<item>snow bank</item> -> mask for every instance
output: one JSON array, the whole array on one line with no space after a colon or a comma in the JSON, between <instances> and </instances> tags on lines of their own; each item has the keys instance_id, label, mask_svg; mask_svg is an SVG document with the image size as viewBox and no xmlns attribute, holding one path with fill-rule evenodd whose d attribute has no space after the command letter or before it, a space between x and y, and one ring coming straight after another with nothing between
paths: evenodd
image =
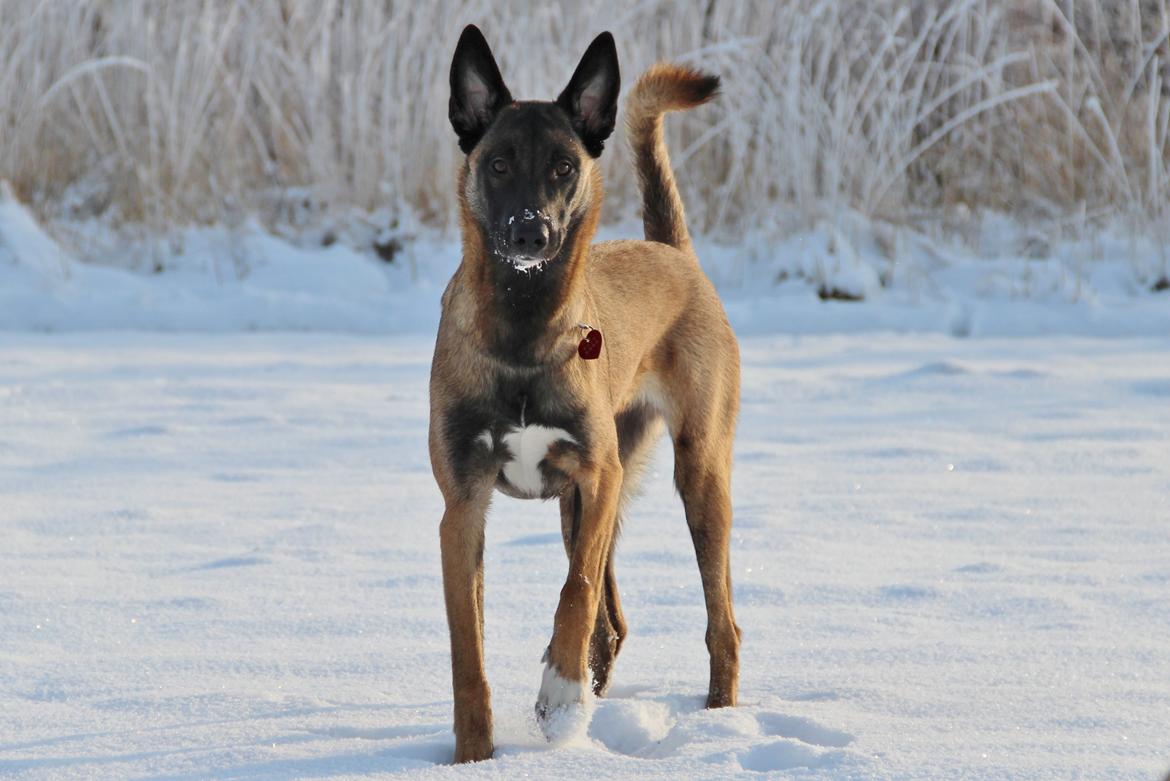
<instances>
[{"instance_id":1,"label":"snow bank","mask_svg":"<svg viewBox=\"0 0 1170 781\"><path fill-rule=\"evenodd\" d=\"M1154 290L1167 274L1163 247L1105 230L1089 240L1059 242L1036 237L1008 218L986 218L961 241L939 242L913 230L873 224L848 215L836 223L781 238L760 231L735 247L697 240L700 258L724 299L732 322L740 333L826 333L880 330L947 333L958 336L1014 336L1053 333L1111 336L1170 333L1170 293ZM118 244L102 226L75 226L70 232L79 249L71 251L52 238L6 189L0 193L0 330L25 331L148 330L212 332L255 330L311 330L374 333L433 333L442 289L459 261L456 241L423 231L406 241L390 263L380 259L372 249L358 250L341 241L305 246L271 234L252 221L237 227L187 228L162 241ZM601 238L640 236L640 225L629 224L603 230Z\"/></svg>"},{"instance_id":2,"label":"snow bank","mask_svg":"<svg viewBox=\"0 0 1170 781\"><path fill-rule=\"evenodd\" d=\"M0 330L84 331L89 330L148 330L213 332L259 330L323 330L374 333L416 330L421 323L433 328L442 286L457 263L457 250L449 243L415 241L390 265L338 243L305 249L268 233L252 222L237 228L191 228L180 232L164 246L125 246L122 256L106 250L103 264L81 262L46 233L25 208L6 191L0 194ZM412 278L411 267L419 263L416 256L428 257L426 278ZM155 256L155 262L142 264L142 255ZM135 261L147 267L145 271L129 268Z\"/></svg>"}]
</instances>

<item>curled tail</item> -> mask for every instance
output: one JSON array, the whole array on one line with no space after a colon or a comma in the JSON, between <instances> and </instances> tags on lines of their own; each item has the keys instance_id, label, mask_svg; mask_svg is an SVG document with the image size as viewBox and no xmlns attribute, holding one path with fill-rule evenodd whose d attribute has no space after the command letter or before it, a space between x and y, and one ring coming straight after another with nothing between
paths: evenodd
<instances>
[{"instance_id":1,"label":"curled tail","mask_svg":"<svg viewBox=\"0 0 1170 781\"><path fill-rule=\"evenodd\" d=\"M692 250L684 209L672 171L664 136L663 117L666 112L689 109L711 100L719 90L719 77L669 63L660 63L653 66L638 79L627 101L626 124L627 134L633 151L643 202L643 216L645 239L665 243L687 252Z\"/></svg>"}]
</instances>

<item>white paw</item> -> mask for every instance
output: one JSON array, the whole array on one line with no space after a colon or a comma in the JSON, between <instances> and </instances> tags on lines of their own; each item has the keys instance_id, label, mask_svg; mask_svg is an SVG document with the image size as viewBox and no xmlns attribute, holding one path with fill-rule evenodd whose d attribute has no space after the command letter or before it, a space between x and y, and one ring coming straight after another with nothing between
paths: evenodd
<instances>
[{"instance_id":1,"label":"white paw","mask_svg":"<svg viewBox=\"0 0 1170 781\"><path fill-rule=\"evenodd\" d=\"M546 657L546 665L542 678L542 683L535 708L537 721L546 739L553 742L561 743L583 735L587 732L593 709L593 698L589 686L583 681L572 681L562 677Z\"/></svg>"}]
</instances>

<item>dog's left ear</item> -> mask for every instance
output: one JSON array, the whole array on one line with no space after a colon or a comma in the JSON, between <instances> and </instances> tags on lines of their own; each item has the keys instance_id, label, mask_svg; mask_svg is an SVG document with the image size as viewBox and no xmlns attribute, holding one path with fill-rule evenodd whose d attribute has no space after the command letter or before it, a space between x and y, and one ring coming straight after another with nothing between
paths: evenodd
<instances>
[{"instance_id":1,"label":"dog's left ear","mask_svg":"<svg viewBox=\"0 0 1170 781\"><path fill-rule=\"evenodd\" d=\"M609 32L602 32L589 46L576 69L568 85L561 93L556 102L569 116L576 132L583 142L586 149L594 158L601 154L605 141L612 133L616 124L617 101L620 85L620 74L614 38Z\"/></svg>"}]
</instances>

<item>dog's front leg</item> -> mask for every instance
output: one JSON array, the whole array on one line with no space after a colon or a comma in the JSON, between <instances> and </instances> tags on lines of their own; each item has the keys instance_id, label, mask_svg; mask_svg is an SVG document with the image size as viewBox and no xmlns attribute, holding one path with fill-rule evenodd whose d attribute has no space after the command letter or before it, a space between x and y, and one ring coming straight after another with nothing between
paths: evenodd
<instances>
[{"instance_id":1,"label":"dog's front leg","mask_svg":"<svg viewBox=\"0 0 1170 781\"><path fill-rule=\"evenodd\" d=\"M477 501L448 502L440 527L441 551L445 600L450 634L454 701L455 762L487 760L493 753L490 692L485 674L483 656L483 561L484 527L488 499Z\"/></svg>"},{"instance_id":2,"label":"dog's front leg","mask_svg":"<svg viewBox=\"0 0 1170 781\"><path fill-rule=\"evenodd\" d=\"M573 722L587 719L586 706L590 692L588 664L588 649L604 584L604 569L615 527L622 476L622 468L616 451L598 467L581 471L577 482L582 501L580 521L570 558L568 575L562 590L554 621L554 631L545 659L546 665L536 706L537 719L546 736L551 739L564 730L574 730Z\"/></svg>"}]
</instances>

